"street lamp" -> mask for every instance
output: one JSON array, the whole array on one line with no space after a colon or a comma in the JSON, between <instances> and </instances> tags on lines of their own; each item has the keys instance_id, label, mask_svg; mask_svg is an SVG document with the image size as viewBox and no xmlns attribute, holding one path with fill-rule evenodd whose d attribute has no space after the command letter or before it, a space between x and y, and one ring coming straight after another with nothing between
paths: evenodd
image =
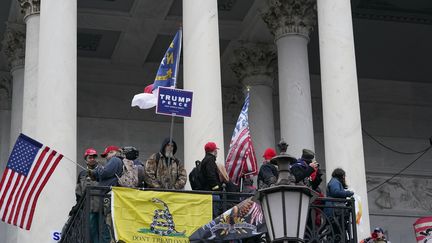
<instances>
[{"instance_id":1,"label":"street lamp","mask_svg":"<svg viewBox=\"0 0 432 243\"><path fill-rule=\"evenodd\" d=\"M268 230L269 237L272 242L304 242L303 238L308 214L310 201L315 194L309 187L301 185L295 185L295 179L290 170L290 164L295 162L296 158L286 153L287 145L283 140L278 145L281 150L281 154L273 158L271 162L277 162L279 171L278 181L275 186L259 190L259 195Z\"/></svg>"}]
</instances>

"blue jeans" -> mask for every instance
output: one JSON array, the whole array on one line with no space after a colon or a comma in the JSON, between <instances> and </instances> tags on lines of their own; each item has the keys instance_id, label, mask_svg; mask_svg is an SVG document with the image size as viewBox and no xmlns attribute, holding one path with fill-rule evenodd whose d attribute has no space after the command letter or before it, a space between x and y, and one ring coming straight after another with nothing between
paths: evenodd
<instances>
[{"instance_id":1,"label":"blue jeans","mask_svg":"<svg viewBox=\"0 0 432 243\"><path fill-rule=\"evenodd\" d=\"M90 215L89 221L90 233L90 237L91 243L109 243L111 239L109 231L107 226L105 222L105 217L98 212L91 212ZM100 224L102 224L101 228L102 226L101 233L99 230Z\"/></svg>"}]
</instances>

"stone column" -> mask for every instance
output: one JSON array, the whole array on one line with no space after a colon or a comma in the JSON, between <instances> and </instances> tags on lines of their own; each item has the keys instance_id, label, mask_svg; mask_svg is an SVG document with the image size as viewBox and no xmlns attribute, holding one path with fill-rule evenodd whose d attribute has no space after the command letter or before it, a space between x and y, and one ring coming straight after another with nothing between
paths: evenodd
<instances>
[{"instance_id":1,"label":"stone column","mask_svg":"<svg viewBox=\"0 0 432 243\"><path fill-rule=\"evenodd\" d=\"M33 223L30 231L19 230L18 235L18 242L51 242L53 231L60 232L67 218L68 213L75 201L76 166L66 158L76 161L77 127L77 1L44 0L41 4L40 13L40 21L38 71L38 79L44 82L38 82L37 91L36 117L35 121L37 129L35 133L35 139L55 149L65 156L52 175L41 194L35 212Z\"/></svg>"},{"instance_id":2,"label":"stone column","mask_svg":"<svg viewBox=\"0 0 432 243\"><path fill-rule=\"evenodd\" d=\"M9 72L0 72L0 175L2 175L6 166L9 155L10 149L10 139L11 117L11 105L12 101L11 78ZM0 221L0 234L5 242L9 242L7 237L10 233L9 230L15 230L11 227L7 227L9 226L5 223Z\"/></svg>"},{"instance_id":3,"label":"stone column","mask_svg":"<svg viewBox=\"0 0 432 243\"><path fill-rule=\"evenodd\" d=\"M36 111L38 79L38 60L39 38L40 8L40 0L18 0L24 14L24 21L26 24L26 39L25 62L26 63L24 71L24 90L22 127L22 132L31 137L35 137L36 125L35 121L37 116Z\"/></svg>"},{"instance_id":4,"label":"stone column","mask_svg":"<svg viewBox=\"0 0 432 243\"><path fill-rule=\"evenodd\" d=\"M0 175L2 174L6 165L9 155L10 141L10 137L11 107L12 96L11 83L11 78L9 72L0 72Z\"/></svg>"},{"instance_id":5,"label":"stone column","mask_svg":"<svg viewBox=\"0 0 432 243\"><path fill-rule=\"evenodd\" d=\"M184 157L186 170L190 172L195 165L194 161L202 159L205 155L204 148L205 143L209 141L214 141L219 147L217 162L224 163L224 145L221 82L219 42L218 15L217 0L211 0L204 1L200 0L183 0L183 24L184 36L183 47L184 89L194 91L192 117L184 119Z\"/></svg>"},{"instance_id":6,"label":"stone column","mask_svg":"<svg viewBox=\"0 0 432 243\"><path fill-rule=\"evenodd\" d=\"M363 148L357 77L350 1L340 0L318 0L319 35L322 94L325 152L325 156L327 180L331 179L331 173L335 168L340 167L346 171L348 184L361 199L362 207L362 222L358 228L359 239L365 238L369 233L369 216L367 192Z\"/></svg>"},{"instance_id":7,"label":"stone column","mask_svg":"<svg viewBox=\"0 0 432 243\"><path fill-rule=\"evenodd\" d=\"M7 23L7 27L2 44L4 49L3 50L7 58L9 65L11 69L12 81L12 97L11 114L11 118L10 141L9 148L12 148L21 130L22 123L23 101L24 72L25 37L24 26L20 24L14 23Z\"/></svg>"},{"instance_id":8,"label":"stone column","mask_svg":"<svg viewBox=\"0 0 432 243\"><path fill-rule=\"evenodd\" d=\"M258 161L258 168L262 165L262 155L265 149L269 147L275 148L274 116L273 115L273 95L274 69L273 65L277 60L274 45L259 43L246 43L234 51L234 59L231 65L233 71L239 79L241 83L249 89L250 96L249 117L249 122L253 141Z\"/></svg>"},{"instance_id":9,"label":"stone column","mask_svg":"<svg viewBox=\"0 0 432 243\"><path fill-rule=\"evenodd\" d=\"M281 137L289 144L288 153L300 157L303 148L314 150L314 138L312 112L310 83L307 46L310 34L316 21L316 0L293 0L289 1L281 0L268 0L268 8L262 16L264 21L274 36L277 47L279 82L280 122Z\"/></svg>"}]
</instances>

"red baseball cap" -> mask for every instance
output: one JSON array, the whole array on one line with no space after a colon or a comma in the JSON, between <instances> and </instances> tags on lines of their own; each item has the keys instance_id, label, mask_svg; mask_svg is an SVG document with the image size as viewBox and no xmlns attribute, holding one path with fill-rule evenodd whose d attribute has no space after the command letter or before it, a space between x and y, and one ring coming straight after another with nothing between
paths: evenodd
<instances>
[{"instance_id":1,"label":"red baseball cap","mask_svg":"<svg viewBox=\"0 0 432 243\"><path fill-rule=\"evenodd\" d=\"M264 153L263 156L265 160L269 160L276 156L276 153L274 149L272 148L267 148Z\"/></svg>"},{"instance_id":2,"label":"red baseball cap","mask_svg":"<svg viewBox=\"0 0 432 243\"><path fill-rule=\"evenodd\" d=\"M207 152L212 152L217 149L219 149L216 144L217 143L211 142L207 142L209 143L206 143L204 147L206 153Z\"/></svg>"},{"instance_id":3,"label":"red baseball cap","mask_svg":"<svg viewBox=\"0 0 432 243\"><path fill-rule=\"evenodd\" d=\"M109 152L114 151L120 151L120 148L116 146L112 145L111 145L107 147L106 147L104 151L101 155L101 157L104 157L102 158L106 157Z\"/></svg>"},{"instance_id":4,"label":"red baseball cap","mask_svg":"<svg viewBox=\"0 0 432 243\"><path fill-rule=\"evenodd\" d=\"M84 160L87 156L92 155L96 155L97 157L97 151L93 148L90 148L86 149L86 150L84 154Z\"/></svg>"}]
</instances>

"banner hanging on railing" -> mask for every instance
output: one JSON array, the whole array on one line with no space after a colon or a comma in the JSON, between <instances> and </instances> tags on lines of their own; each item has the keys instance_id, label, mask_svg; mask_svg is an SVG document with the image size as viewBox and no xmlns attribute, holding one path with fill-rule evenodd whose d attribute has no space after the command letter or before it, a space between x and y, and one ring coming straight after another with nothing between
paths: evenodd
<instances>
[{"instance_id":1,"label":"banner hanging on railing","mask_svg":"<svg viewBox=\"0 0 432 243\"><path fill-rule=\"evenodd\" d=\"M140 242L148 242L152 243L169 242L184 243L189 242L189 238L192 233L212 219L212 195L198 194L175 192L141 191L136 189L113 187L112 192L112 215L114 230L116 241L133 243Z\"/></svg>"},{"instance_id":2,"label":"banner hanging on railing","mask_svg":"<svg viewBox=\"0 0 432 243\"><path fill-rule=\"evenodd\" d=\"M224 241L239 240L254 237L260 237L264 233L268 231L263 216L261 205L257 202L253 201L251 197L243 201L225 212L215 219L206 224L190 236L190 242L205 242Z\"/></svg>"}]
</instances>

